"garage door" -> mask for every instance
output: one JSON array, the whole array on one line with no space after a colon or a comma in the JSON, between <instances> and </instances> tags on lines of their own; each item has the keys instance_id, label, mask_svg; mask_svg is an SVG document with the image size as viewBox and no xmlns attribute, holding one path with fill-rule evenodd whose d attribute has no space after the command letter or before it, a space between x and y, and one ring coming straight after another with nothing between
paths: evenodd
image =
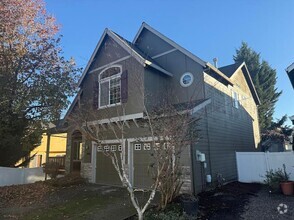
<instances>
[{"instance_id":1,"label":"garage door","mask_svg":"<svg viewBox=\"0 0 294 220\"><path fill-rule=\"evenodd\" d=\"M96 183L100 184L109 185L116 185L120 186L122 185L116 170L115 169L112 163L111 158L106 156L102 151L103 147L106 152L110 152L116 153L119 158L119 154L122 150L121 145L102 145L104 146L99 146L97 147L96 162Z\"/></svg>"},{"instance_id":2,"label":"garage door","mask_svg":"<svg viewBox=\"0 0 294 220\"><path fill-rule=\"evenodd\" d=\"M151 143L133 143L133 154L134 174L134 186L140 188L149 188L151 185L153 181L152 180L152 174L150 166L151 164L152 158L150 154L151 154Z\"/></svg>"}]
</instances>

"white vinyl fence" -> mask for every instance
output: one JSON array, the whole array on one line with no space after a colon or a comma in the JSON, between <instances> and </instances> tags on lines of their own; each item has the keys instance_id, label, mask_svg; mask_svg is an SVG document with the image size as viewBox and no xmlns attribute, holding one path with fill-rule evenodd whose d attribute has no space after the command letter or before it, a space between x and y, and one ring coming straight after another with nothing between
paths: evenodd
<instances>
[{"instance_id":1,"label":"white vinyl fence","mask_svg":"<svg viewBox=\"0 0 294 220\"><path fill-rule=\"evenodd\" d=\"M42 168L14 168L0 167L0 186L16 185L21 184L33 183L37 181L44 180L45 178Z\"/></svg>"},{"instance_id":2,"label":"white vinyl fence","mask_svg":"<svg viewBox=\"0 0 294 220\"><path fill-rule=\"evenodd\" d=\"M290 179L294 181L294 152L277 152L273 153L267 152L266 153L262 152L236 152L237 167L238 173L238 179L240 182L249 183L255 182L264 183L264 177L267 171L272 170L270 169L276 170L279 168L283 169L283 164L287 165L286 166L286 170L290 175Z\"/></svg>"}]
</instances>

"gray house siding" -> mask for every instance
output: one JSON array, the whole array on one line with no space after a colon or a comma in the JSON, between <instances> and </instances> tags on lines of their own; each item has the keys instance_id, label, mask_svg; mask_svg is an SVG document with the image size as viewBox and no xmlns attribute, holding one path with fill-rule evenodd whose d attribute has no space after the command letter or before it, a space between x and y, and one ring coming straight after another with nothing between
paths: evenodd
<instances>
[{"instance_id":1,"label":"gray house siding","mask_svg":"<svg viewBox=\"0 0 294 220\"><path fill-rule=\"evenodd\" d=\"M147 56L152 57L165 52L174 48L169 44L152 33L144 29L141 34L136 43L136 46L147 55Z\"/></svg>"},{"instance_id":2,"label":"gray house siding","mask_svg":"<svg viewBox=\"0 0 294 220\"><path fill-rule=\"evenodd\" d=\"M203 84L203 67L199 64L194 61L189 57L177 50L174 51L153 59L165 69L173 74L173 78L170 78L168 87L172 90L173 94L171 94L174 98L173 102L175 103L192 101L197 99L201 99L204 97ZM154 34L148 31L143 30L136 44L139 48L150 56L154 56L168 51L175 48ZM180 79L182 75L187 72L193 73L194 79L193 84L187 88L183 88L180 84Z\"/></svg>"},{"instance_id":3,"label":"gray house siding","mask_svg":"<svg viewBox=\"0 0 294 220\"><path fill-rule=\"evenodd\" d=\"M99 73L106 68L112 65L104 66L113 62L130 55L119 45L113 40L109 37L106 37L101 46L101 52L98 52L90 68L89 73L85 77L81 87L83 94L80 100L81 103L85 109L93 109L93 91L94 85L98 80ZM125 114L134 114L143 112L144 92L143 80L144 78L144 67L140 64L131 56L126 59L119 62L115 62L115 65L122 65L122 72L127 71L128 73L128 99L126 104L124 104ZM107 108L98 108L97 115L95 115L95 120L112 117L117 117L123 114L121 104L116 106ZM105 67L100 69L94 70L101 67ZM92 72L90 71L95 70Z\"/></svg>"},{"instance_id":4,"label":"gray house siding","mask_svg":"<svg viewBox=\"0 0 294 220\"><path fill-rule=\"evenodd\" d=\"M227 180L237 179L235 152L254 150L259 141L259 136L257 112L257 107L241 69L229 79L230 85L224 85L219 78L221 74L209 75L204 72L205 61L201 62L182 50L175 49L176 45L172 46L162 38L147 29L143 28L134 45L121 38L122 44L118 43L114 39L106 35L81 84L81 90L78 105L83 109L89 109L94 111L93 120L98 120L144 112L145 105L149 110L168 98L175 104L190 102L197 100L210 99L211 103L194 114L198 119L199 139L188 144L181 156L183 168L184 190L188 192L192 191L196 193L206 188L206 175L211 175L215 183L218 172ZM130 127L125 127L124 134L124 140L126 144L126 162L136 187L148 188L151 184L148 168L151 153L144 149L134 149L134 144L139 143L139 138L150 136L148 126L144 125L144 118L132 120L128 118ZM95 96L93 89L98 79L99 72L113 64L122 65L122 72L128 73L128 100L122 105L104 108L93 109L93 100ZM89 172L94 173L95 166L101 166L96 171L96 181L109 184L113 182L118 183L113 170L109 161L104 163L99 161L94 165L92 159L92 145L83 138L82 175L87 176ZM107 141L113 141L117 138L111 129L118 129L119 123L111 125L105 124L107 130L102 134ZM195 77L193 83L188 87L181 86L180 79L187 71ZM71 132L68 136L67 152L69 156L66 162L68 167L72 166L70 159L72 154ZM232 92L238 92L240 100L238 108L233 107ZM204 153L206 158L205 163L196 160L197 152ZM107 166L106 172L111 172L109 179L104 179L103 171L103 165ZM171 73L174 76L169 76L159 71L160 68ZM146 61L141 57L139 49L148 57ZM104 160L100 154L96 159ZM123 114L122 107L126 110Z\"/></svg>"},{"instance_id":5,"label":"gray house siding","mask_svg":"<svg viewBox=\"0 0 294 220\"><path fill-rule=\"evenodd\" d=\"M173 73L174 75L170 83L171 88L174 92L175 96L174 103L183 102L187 102L193 100L201 99L204 97L203 86L203 67L182 53L178 51L174 51L174 52L167 54L154 60L167 70ZM184 89L180 84L180 80L182 75L187 72L193 73L194 80L192 85Z\"/></svg>"}]
</instances>

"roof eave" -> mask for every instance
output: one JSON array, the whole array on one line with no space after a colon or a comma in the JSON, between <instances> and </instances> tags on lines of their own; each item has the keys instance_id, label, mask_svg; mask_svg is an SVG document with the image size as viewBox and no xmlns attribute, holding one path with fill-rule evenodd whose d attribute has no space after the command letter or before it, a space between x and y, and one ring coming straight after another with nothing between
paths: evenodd
<instances>
[{"instance_id":1,"label":"roof eave","mask_svg":"<svg viewBox=\"0 0 294 220\"><path fill-rule=\"evenodd\" d=\"M220 76L231 85L235 85L234 84L231 80L230 78L229 78L219 70L211 64L208 62L206 63L206 67L207 67L211 69Z\"/></svg>"},{"instance_id":2,"label":"roof eave","mask_svg":"<svg viewBox=\"0 0 294 220\"><path fill-rule=\"evenodd\" d=\"M253 82L250 74L246 64L244 61L237 70L241 67L242 68L244 67L246 71L247 75L252 86L253 92L255 98L254 98L257 105L260 105L261 103L261 102L258 95Z\"/></svg>"},{"instance_id":3,"label":"roof eave","mask_svg":"<svg viewBox=\"0 0 294 220\"><path fill-rule=\"evenodd\" d=\"M87 64L85 69L84 70L80 79L78 82L78 86L79 88L85 76L88 71L93 60L99 48L103 41L103 40L105 37L108 31L108 29L106 28L103 33L94 50L90 58L90 59Z\"/></svg>"}]
</instances>

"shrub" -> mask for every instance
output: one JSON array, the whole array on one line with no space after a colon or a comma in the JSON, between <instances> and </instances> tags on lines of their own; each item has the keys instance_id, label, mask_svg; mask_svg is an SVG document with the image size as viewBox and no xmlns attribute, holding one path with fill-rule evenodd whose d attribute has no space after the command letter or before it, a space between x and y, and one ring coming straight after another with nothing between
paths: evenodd
<instances>
[{"instance_id":1,"label":"shrub","mask_svg":"<svg viewBox=\"0 0 294 220\"><path fill-rule=\"evenodd\" d=\"M271 170L266 172L265 178L264 182L273 190L275 191L279 191L280 187L280 182L288 181L289 180L289 176L290 174L286 172L286 168L284 163L283 165L283 170L281 169L280 168L274 171L271 168Z\"/></svg>"},{"instance_id":2,"label":"shrub","mask_svg":"<svg viewBox=\"0 0 294 220\"><path fill-rule=\"evenodd\" d=\"M162 220L184 220L188 219L183 213L183 211L180 205L179 204L171 203L173 204L168 204L165 210L163 210L159 211L155 209L150 209L149 212L148 210L144 216L144 219L149 220L159 219Z\"/></svg>"},{"instance_id":3,"label":"shrub","mask_svg":"<svg viewBox=\"0 0 294 220\"><path fill-rule=\"evenodd\" d=\"M60 167L59 163L55 162L50 162L42 164L43 170L44 173L48 175L49 175L50 178L55 179L57 176L59 172L59 165Z\"/></svg>"}]
</instances>

